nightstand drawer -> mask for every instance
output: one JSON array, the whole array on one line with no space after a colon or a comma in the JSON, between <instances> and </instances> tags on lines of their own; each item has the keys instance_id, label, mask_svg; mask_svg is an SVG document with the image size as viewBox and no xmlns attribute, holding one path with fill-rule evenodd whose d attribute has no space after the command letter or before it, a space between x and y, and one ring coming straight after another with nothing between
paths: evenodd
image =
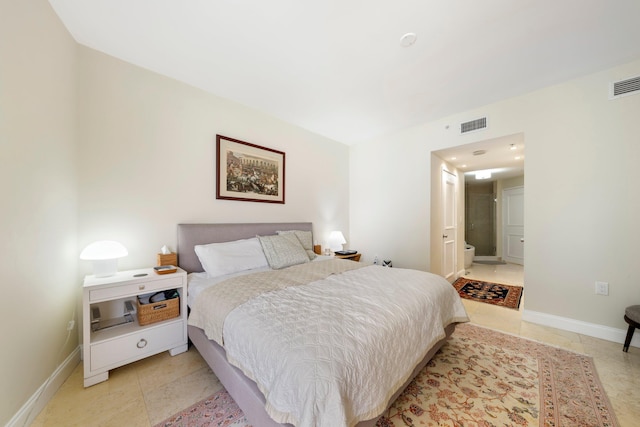
<instances>
[{"instance_id":1,"label":"nightstand drawer","mask_svg":"<svg viewBox=\"0 0 640 427\"><path fill-rule=\"evenodd\" d=\"M157 327L146 329L134 334L124 336L90 346L91 364L91 371L99 370L114 365L120 366L128 361L131 361L169 349L174 345L179 346L185 341L184 332L184 320Z\"/></svg>"},{"instance_id":2,"label":"nightstand drawer","mask_svg":"<svg viewBox=\"0 0 640 427\"><path fill-rule=\"evenodd\" d=\"M89 290L89 300L94 301L124 297L138 294L151 292L157 290L171 288L175 288L183 286L182 280L183 276L180 276L165 278L150 276L153 280L142 281L137 283L107 287Z\"/></svg>"}]
</instances>

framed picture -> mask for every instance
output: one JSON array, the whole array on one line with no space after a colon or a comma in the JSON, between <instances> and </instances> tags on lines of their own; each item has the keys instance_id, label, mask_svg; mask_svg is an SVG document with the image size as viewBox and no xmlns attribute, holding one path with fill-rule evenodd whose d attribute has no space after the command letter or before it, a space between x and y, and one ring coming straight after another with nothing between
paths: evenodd
<instances>
[{"instance_id":1,"label":"framed picture","mask_svg":"<svg viewBox=\"0 0 640 427\"><path fill-rule=\"evenodd\" d=\"M285 204L285 153L239 140L216 134L216 157L217 161L216 170L216 198L220 199Z\"/></svg>"}]
</instances>

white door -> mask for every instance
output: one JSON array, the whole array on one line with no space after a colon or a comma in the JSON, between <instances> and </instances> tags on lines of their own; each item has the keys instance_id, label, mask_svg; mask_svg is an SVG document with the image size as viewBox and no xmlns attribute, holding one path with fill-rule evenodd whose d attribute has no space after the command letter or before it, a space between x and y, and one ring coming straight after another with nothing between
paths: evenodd
<instances>
[{"instance_id":1,"label":"white door","mask_svg":"<svg viewBox=\"0 0 640 427\"><path fill-rule=\"evenodd\" d=\"M446 279L450 279L454 277L456 273L456 187L457 179L455 175L443 169L442 176L442 189L443 211L443 228L442 237L443 241L442 274Z\"/></svg>"},{"instance_id":2,"label":"white door","mask_svg":"<svg viewBox=\"0 0 640 427\"><path fill-rule=\"evenodd\" d=\"M503 260L512 263L524 265L524 189L522 186L503 190Z\"/></svg>"}]
</instances>

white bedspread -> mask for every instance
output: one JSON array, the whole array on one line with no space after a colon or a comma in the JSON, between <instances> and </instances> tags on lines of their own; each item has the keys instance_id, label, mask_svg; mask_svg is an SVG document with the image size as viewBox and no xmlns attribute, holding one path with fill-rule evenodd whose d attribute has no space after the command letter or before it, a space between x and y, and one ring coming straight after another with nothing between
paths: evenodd
<instances>
[{"instance_id":1,"label":"white bedspread","mask_svg":"<svg viewBox=\"0 0 640 427\"><path fill-rule=\"evenodd\" d=\"M267 400L267 411L276 421L301 426L335 427L350 426L378 415L385 409L389 399L409 377L413 369L436 342L445 336L444 327L451 323L468 321L468 317L457 293L448 282L439 276L416 270L368 266L339 274L302 286L294 286L260 295L242 304L229 314L224 323L224 346L229 360L257 383Z\"/></svg>"}]
</instances>

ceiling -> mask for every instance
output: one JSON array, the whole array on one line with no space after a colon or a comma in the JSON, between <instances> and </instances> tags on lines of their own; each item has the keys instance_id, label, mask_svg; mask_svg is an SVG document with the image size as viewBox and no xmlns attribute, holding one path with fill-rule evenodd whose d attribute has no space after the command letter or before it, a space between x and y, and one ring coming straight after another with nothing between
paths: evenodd
<instances>
[{"instance_id":1,"label":"ceiling","mask_svg":"<svg viewBox=\"0 0 640 427\"><path fill-rule=\"evenodd\" d=\"M420 124L640 58L640 1L636 0L320 0L163 0L48 0L78 43L271 115L340 142L354 144ZM400 37L411 31L417 35L414 45L401 47Z\"/></svg>"},{"instance_id":2,"label":"ceiling","mask_svg":"<svg viewBox=\"0 0 640 427\"><path fill-rule=\"evenodd\" d=\"M524 135L520 133L459 146L432 152L464 173L466 183L471 185L515 177L524 175L525 150ZM475 175L476 171L491 171L491 178L477 179Z\"/></svg>"}]
</instances>

